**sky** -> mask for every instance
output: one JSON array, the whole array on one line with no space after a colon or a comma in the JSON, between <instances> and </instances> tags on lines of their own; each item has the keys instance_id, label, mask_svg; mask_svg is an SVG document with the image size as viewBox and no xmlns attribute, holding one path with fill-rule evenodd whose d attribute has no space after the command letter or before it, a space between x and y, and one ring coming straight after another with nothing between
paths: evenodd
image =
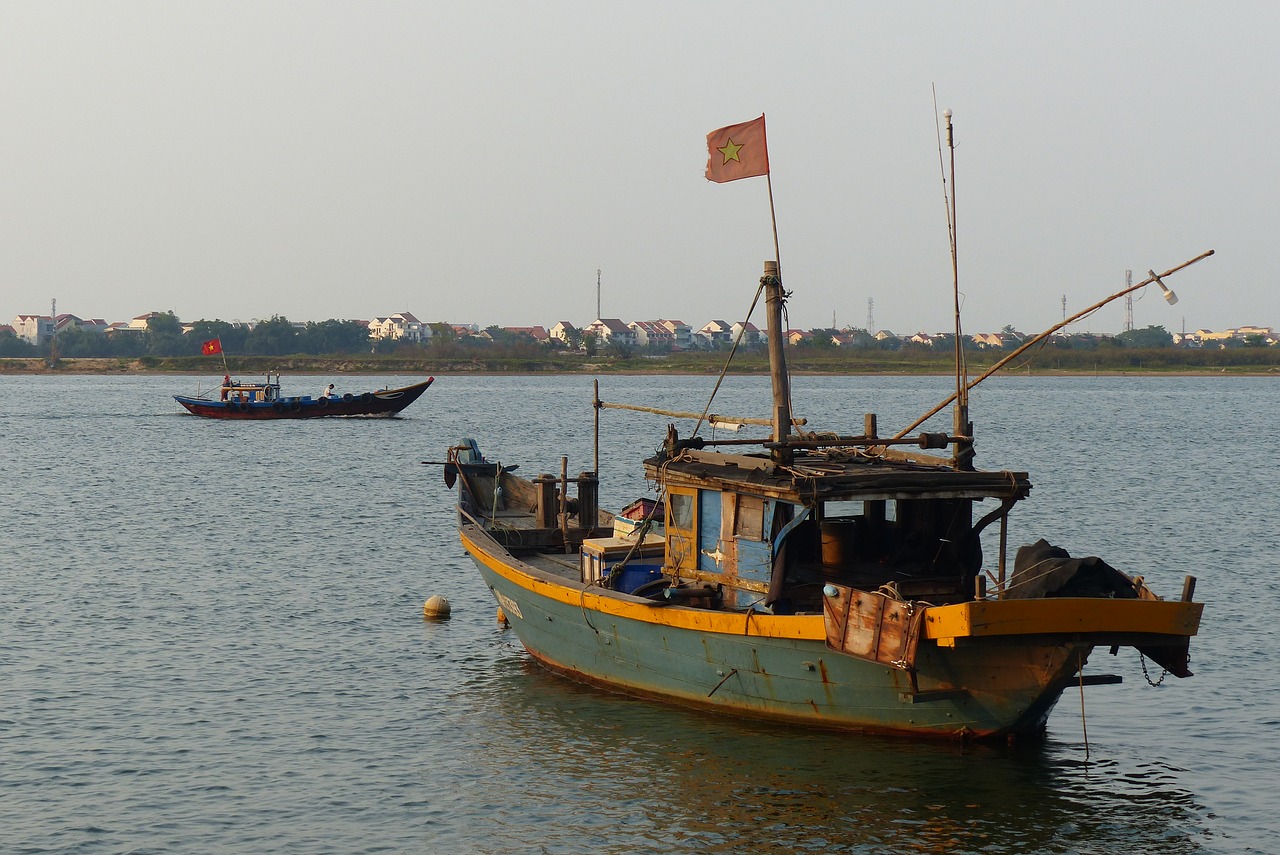
<instances>
[{"instance_id":1,"label":"sky","mask_svg":"<svg viewBox=\"0 0 1280 855\"><path fill-rule=\"evenodd\" d=\"M1102 299L1152 270L1165 271L1212 248L1217 253L1167 280L1181 300L1170 308L1151 287L1133 295L1133 325L1185 330L1280 325L1280 298L1267 249L1280 236L1280 182L1271 148L1280 142L1279 4L1255 2L663 2L345 2L258 0L103 2L0 0L0 322L49 309L113 321L170 309L182 319L367 319L407 310L423 321L508 326L586 324L599 315L628 321L673 318L693 325L745 319L766 259L775 257L770 191L791 328L866 326L902 334L953 330L953 292L937 113L953 110L958 277L964 331L1040 330ZM720 185L704 179L708 131L766 115L771 174ZM1119 299L1071 329L1103 333L1124 330L1126 301Z\"/></svg>"}]
</instances>

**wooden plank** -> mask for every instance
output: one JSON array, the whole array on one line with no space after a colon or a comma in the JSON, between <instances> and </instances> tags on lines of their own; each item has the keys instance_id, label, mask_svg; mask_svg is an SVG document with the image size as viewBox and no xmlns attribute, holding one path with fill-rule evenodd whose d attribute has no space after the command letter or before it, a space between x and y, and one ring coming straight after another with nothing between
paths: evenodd
<instances>
[{"instance_id":1,"label":"wooden plank","mask_svg":"<svg viewBox=\"0 0 1280 855\"><path fill-rule=\"evenodd\" d=\"M848 655L905 670L913 669L919 640L924 611L911 602L893 599L884 595L835 585L838 595L824 597L824 620L828 647Z\"/></svg>"}]
</instances>

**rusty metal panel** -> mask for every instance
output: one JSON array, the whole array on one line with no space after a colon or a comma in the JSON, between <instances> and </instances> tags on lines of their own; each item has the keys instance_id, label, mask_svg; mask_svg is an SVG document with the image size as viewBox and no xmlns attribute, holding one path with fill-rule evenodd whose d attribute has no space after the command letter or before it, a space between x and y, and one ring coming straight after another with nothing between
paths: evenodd
<instances>
[{"instance_id":1,"label":"rusty metal panel","mask_svg":"<svg viewBox=\"0 0 1280 855\"><path fill-rule=\"evenodd\" d=\"M924 610L912 602L894 599L878 593L867 592L836 585L837 596L824 596L824 619L828 647L842 653L904 670L910 670L914 667L923 621Z\"/></svg>"}]
</instances>

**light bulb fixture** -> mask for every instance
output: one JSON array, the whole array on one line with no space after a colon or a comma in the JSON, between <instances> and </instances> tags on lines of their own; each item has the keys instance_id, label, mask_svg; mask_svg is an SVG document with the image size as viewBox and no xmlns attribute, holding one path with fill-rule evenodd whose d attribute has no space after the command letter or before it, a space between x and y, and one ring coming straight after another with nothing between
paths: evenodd
<instances>
[{"instance_id":1,"label":"light bulb fixture","mask_svg":"<svg viewBox=\"0 0 1280 855\"><path fill-rule=\"evenodd\" d=\"M1165 300L1167 301L1169 305L1174 305L1178 302L1178 298L1174 292L1165 285L1157 274L1153 270L1149 270L1149 275L1161 289Z\"/></svg>"}]
</instances>

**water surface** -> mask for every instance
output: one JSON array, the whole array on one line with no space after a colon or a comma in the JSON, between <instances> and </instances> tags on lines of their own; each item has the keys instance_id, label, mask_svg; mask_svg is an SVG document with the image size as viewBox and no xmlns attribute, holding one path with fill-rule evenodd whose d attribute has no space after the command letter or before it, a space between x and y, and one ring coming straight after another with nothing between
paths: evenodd
<instances>
[{"instance_id":1,"label":"water surface","mask_svg":"<svg viewBox=\"0 0 1280 855\"><path fill-rule=\"evenodd\" d=\"M0 826L6 852L550 852L1163 853L1276 851L1280 832L1270 787L1280 752L1275 519L1280 506L1268 440L1280 418L1274 378L999 378L973 391L980 466L1030 471L1035 489L1014 515L1012 546L1043 536L1077 554L1097 554L1173 597L1192 573L1207 614L1192 650L1194 678L1149 686L1135 652L1095 653L1090 668L1122 675L1125 683L1063 696L1042 747L982 748L806 733L614 697L542 673L495 619L495 606L458 543L439 467L422 466L464 435L524 474L593 468L591 379L579 377L443 377L399 419L226 423L189 417L172 399L212 378L0 376ZM889 434L947 395L947 378L797 378L794 409L821 428L861 433L863 412L874 411ZM648 493L636 461L661 443L666 419L608 410L602 413L602 501L611 508ZM606 399L701 412L713 378L605 377L600 394ZM731 378L710 411L737 416L767 415L766 380ZM433 593L453 601L451 621L424 623L420 606ZM344 389L403 385L417 377L342 378ZM294 391L308 395L321 381L303 377Z\"/></svg>"}]
</instances>

